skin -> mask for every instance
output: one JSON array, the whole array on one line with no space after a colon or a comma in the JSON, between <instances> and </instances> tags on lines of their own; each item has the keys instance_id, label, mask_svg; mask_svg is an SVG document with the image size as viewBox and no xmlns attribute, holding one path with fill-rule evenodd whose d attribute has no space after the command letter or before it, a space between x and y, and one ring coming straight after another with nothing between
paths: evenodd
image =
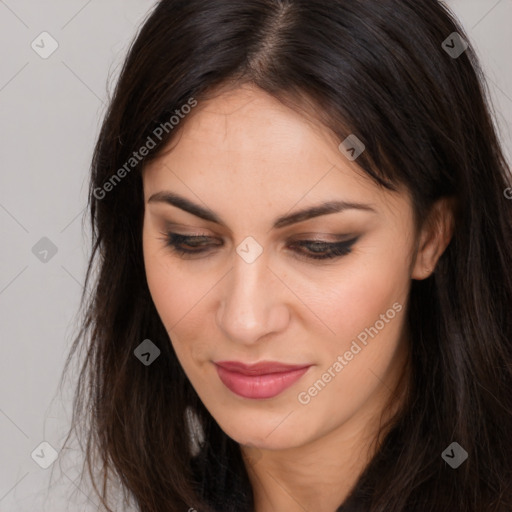
<instances>
[{"instance_id":1,"label":"skin","mask_svg":"<svg viewBox=\"0 0 512 512\"><path fill-rule=\"evenodd\" d=\"M411 280L428 278L453 233L453 214L444 201L435 205L430 219L434 221L415 233L410 195L382 190L338 150L339 141L323 126L290 109L254 86L242 86L200 103L179 127L179 134L168 151L143 169L145 206L143 244L146 272L151 295L181 364L193 387L222 429L241 446L253 488L257 512L282 511L332 512L343 502L376 449L378 427L395 409L386 405L392 397L398 405L401 395L392 393L407 365L409 341L404 327ZM222 384L212 361L235 360L250 363L266 360L312 365L296 383L274 398L257 400L238 397ZM307 391L345 353L363 330L372 326L396 303L404 307L366 344L328 384L305 404L298 400L299 393ZM279 229L271 228L276 217L331 200L341 199L371 205L375 212L352 209L317 217ZM360 236L349 254L330 260L307 260L308 249L291 247L291 240L337 241L336 235ZM166 243L166 231L212 237L209 252L190 257L179 256ZM147 202L154 193L171 191L215 212L226 226L207 221L165 202ZM254 262L248 264L235 250L250 235L264 250Z\"/></svg>"}]
</instances>

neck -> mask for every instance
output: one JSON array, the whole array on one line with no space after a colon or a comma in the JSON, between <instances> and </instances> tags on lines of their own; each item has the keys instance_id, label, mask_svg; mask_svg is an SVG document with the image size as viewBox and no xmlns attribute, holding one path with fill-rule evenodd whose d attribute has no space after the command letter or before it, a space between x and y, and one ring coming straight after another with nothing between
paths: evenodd
<instances>
[{"instance_id":1,"label":"neck","mask_svg":"<svg viewBox=\"0 0 512 512\"><path fill-rule=\"evenodd\" d=\"M409 365L400 357L399 365L406 371L398 373L392 382L383 383L378 394L373 397L358 413L341 425L327 431L319 433L318 437L303 445L283 450L267 450L245 446L241 446L253 492L256 512L271 512L285 510L289 512L303 512L308 509L317 512L334 512L346 499L369 463L380 447L379 443L392 426L392 419L405 398L404 380L408 378L407 369ZM393 390L401 390L396 395Z\"/></svg>"}]
</instances>

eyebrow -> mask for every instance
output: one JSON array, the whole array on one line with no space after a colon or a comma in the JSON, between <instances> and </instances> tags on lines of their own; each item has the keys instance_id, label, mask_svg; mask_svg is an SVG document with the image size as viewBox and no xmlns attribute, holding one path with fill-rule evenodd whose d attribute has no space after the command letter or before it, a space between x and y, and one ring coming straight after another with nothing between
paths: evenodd
<instances>
[{"instance_id":1,"label":"eyebrow","mask_svg":"<svg viewBox=\"0 0 512 512\"><path fill-rule=\"evenodd\" d=\"M367 211L377 213L375 209L368 204L337 200L339 201L330 201L289 214L280 217L275 220L273 225L273 229L278 229L319 216L342 212L351 209ZM218 215L211 210L193 202L188 199L170 191L162 191L151 195L147 202L150 203L165 203L174 206L203 219L227 227Z\"/></svg>"}]
</instances>

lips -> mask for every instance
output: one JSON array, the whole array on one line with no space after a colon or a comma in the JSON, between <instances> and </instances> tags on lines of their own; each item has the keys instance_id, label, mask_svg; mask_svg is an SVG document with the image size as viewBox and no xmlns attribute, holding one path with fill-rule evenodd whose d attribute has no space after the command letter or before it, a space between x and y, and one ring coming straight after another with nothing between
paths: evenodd
<instances>
[{"instance_id":1,"label":"lips","mask_svg":"<svg viewBox=\"0 0 512 512\"><path fill-rule=\"evenodd\" d=\"M262 362L250 365L234 361L221 361L214 363L220 379L229 390L241 397L253 399L260 399L271 398L276 396L292 385L305 374L311 365L293 365L276 362Z\"/></svg>"}]
</instances>

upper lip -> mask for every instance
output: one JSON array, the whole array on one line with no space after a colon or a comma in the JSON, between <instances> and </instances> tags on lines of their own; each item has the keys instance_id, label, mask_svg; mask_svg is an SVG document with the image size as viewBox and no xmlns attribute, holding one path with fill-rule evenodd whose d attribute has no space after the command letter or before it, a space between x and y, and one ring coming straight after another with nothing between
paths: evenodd
<instances>
[{"instance_id":1,"label":"upper lip","mask_svg":"<svg viewBox=\"0 0 512 512\"><path fill-rule=\"evenodd\" d=\"M252 364L247 364L236 361L219 361L214 363L225 369L248 375L259 375L288 372L312 366L309 364L303 364L295 365L278 362L268 361L264 361Z\"/></svg>"}]
</instances>

